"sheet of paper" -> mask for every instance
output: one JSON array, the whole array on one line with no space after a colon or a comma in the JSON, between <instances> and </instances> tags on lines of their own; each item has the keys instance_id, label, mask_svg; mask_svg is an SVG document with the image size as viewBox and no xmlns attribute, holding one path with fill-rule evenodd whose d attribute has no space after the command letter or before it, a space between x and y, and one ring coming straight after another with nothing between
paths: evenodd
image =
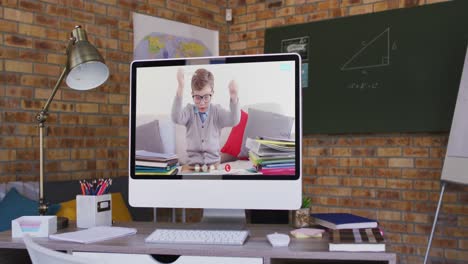
<instances>
[{"instance_id":1,"label":"sheet of paper","mask_svg":"<svg viewBox=\"0 0 468 264\"><path fill-rule=\"evenodd\" d=\"M136 234L137 230L134 228L117 227L103 226L99 226L97 227L90 227L92 228L76 231L50 235L49 237L50 239L81 243L85 243L85 244L108 240L120 237Z\"/></svg>"}]
</instances>

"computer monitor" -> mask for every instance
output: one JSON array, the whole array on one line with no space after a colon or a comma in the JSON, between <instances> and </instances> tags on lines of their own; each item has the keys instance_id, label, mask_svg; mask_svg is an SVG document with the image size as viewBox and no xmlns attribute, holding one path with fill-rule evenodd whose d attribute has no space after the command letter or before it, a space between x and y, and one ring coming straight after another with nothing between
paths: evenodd
<instances>
[{"instance_id":1,"label":"computer monitor","mask_svg":"<svg viewBox=\"0 0 468 264\"><path fill-rule=\"evenodd\" d=\"M132 61L130 77L131 89L129 116L129 204L135 207L228 209L267 209L290 210L299 208L301 204L302 184L301 81L301 62L298 54L268 54L264 55L230 56Z\"/></svg>"}]
</instances>

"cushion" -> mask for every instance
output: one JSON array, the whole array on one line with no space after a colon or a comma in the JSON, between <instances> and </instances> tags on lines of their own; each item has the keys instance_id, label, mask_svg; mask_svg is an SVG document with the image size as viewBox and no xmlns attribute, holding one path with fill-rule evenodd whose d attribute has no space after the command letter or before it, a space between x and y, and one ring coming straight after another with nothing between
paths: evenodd
<instances>
[{"instance_id":1,"label":"cushion","mask_svg":"<svg viewBox=\"0 0 468 264\"><path fill-rule=\"evenodd\" d=\"M266 137L285 137L289 138L291 134L294 123L294 117L291 117L276 113L250 108L248 110L248 118L245 130L242 141L241 150L238 156L240 158L244 158L244 159L248 157L248 150L245 146L246 140L247 138Z\"/></svg>"},{"instance_id":2,"label":"cushion","mask_svg":"<svg viewBox=\"0 0 468 264\"><path fill-rule=\"evenodd\" d=\"M248 109L252 108L263 111L268 112L279 113L283 113L283 111L282 106L278 103L266 102L262 102L264 103L259 103L249 104L242 106L242 110L247 111L248 111Z\"/></svg>"},{"instance_id":3,"label":"cushion","mask_svg":"<svg viewBox=\"0 0 468 264\"><path fill-rule=\"evenodd\" d=\"M118 222L128 222L132 221L131 215L125 203L121 193L111 193L111 197L112 201L111 203L112 209L112 220ZM76 221L76 199L75 199L60 203L61 207L56 215L58 216L65 217L72 221Z\"/></svg>"},{"instance_id":4,"label":"cushion","mask_svg":"<svg viewBox=\"0 0 468 264\"><path fill-rule=\"evenodd\" d=\"M23 216L27 216L38 215L38 202L27 198L21 195L15 188L11 188L0 203L0 231L8 230L11 229L11 221L19 217ZM59 209L60 205L55 204L51 205L50 204L47 214L52 215L56 213Z\"/></svg>"},{"instance_id":5,"label":"cushion","mask_svg":"<svg viewBox=\"0 0 468 264\"><path fill-rule=\"evenodd\" d=\"M132 221L132 218L127 206L126 205L123 198L121 193L120 192L118 193L113 193L111 194L112 198L112 220L118 222L128 222Z\"/></svg>"},{"instance_id":6,"label":"cushion","mask_svg":"<svg viewBox=\"0 0 468 264\"><path fill-rule=\"evenodd\" d=\"M0 183L0 202L2 201L6 194L6 184L4 183Z\"/></svg>"},{"instance_id":7,"label":"cushion","mask_svg":"<svg viewBox=\"0 0 468 264\"><path fill-rule=\"evenodd\" d=\"M164 153L175 153L176 149L175 138L175 125L171 120L170 116L166 115L144 114L137 116L135 123L136 123L135 133L137 140L141 136L144 137L136 142L137 147L142 147L139 149L145 149L149 151ZM152 145L148 146L145 141L147 138Z\"/></svg>"},{"instance_id":8,"label":"cushion","mask_svg":"<svg viewBox=\"0 0 468 264\"><path fill-rule=\"evenodd\" d=\"M175 135L176 153L178 157L180 165L181 164L182 165L186 164L188 160L188 156L186 151L187 147L186 140L186 127L182 125L176 125L175 128Z\"/></svg>"},{"instance_id":9,"label":"cushion","mask_svg":"<svg viewBox=\"0 0 468 264\"><path fill-rule=\"evenodd\" d=\"M20 181L11 181L4 183L0 183L0 201L3 199L6 194L10 189L14 188L23 196L30 199L35 201L38 199L39 193L39 182L37 181L30 181L26 182Z\"/></svg>"},{"instance_id":10,"label":"cushion","mask_svg":"<svg viewBox=\"0 0 468 264\"><path fill-rule=\"evenodd\" d=\"M238 156L241 150L242 141L245 129L247 123L248 117L247 113L242 110L241 111L241 116L240 121L237 125L232 128L227 140L224 146L222 147L221 152L236 157Z\"/></svg>"},{"instance_id":11,"label":"cushion","mask_svg":"<svg viewBox=\"0 0 468 264\"><path fill-rule=\"evenodd\" d=\"M57 213L56 215L60 217L65 217L72 221L76 221L76 199L75 199L60 203L60 209Z\"/></svg>"},{"instance_id":12,"label":"cushion","mask_svg":"<svg viewBox=\"0 0 468 264\"><path fill-rule=\"evenodd\" d=\"M159 131L163 147L163 153L172 153L170 154L176 153L175 136L175 124L174 124L169 116L165 116L163 117L158 117L159 127Z\"/></svg>"},{"instance_id":13,"label":"cushion","mask_svg":"<svg viewBox=\"0 0 468 264\"><path fill-rule=\"evenodd\" d=\"M157 119L148 123L139 126L135 128L135 150L145 150L153 152L163 153L164 151L162 142L159 129L159 123Z\"/></svg>"},{"instance_id":14,"label":"cushion","mask_svg":"<svg viewBox=\"0 0 468 264\"><path fill-rule=\"evenodd\" d=\"M221 151L220 156L220 163L222 164L228 162L233 162L238 160L237 156L233 156L229 154L226 153L222 153Z\"/></svg>"}]
</instances>

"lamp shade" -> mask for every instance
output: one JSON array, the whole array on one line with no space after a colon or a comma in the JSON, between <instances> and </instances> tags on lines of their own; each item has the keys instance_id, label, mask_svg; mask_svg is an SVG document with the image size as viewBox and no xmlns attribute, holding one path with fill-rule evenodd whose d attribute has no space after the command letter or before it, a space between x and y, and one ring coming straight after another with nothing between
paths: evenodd
<instances>
[{"instance_id":1,"label":"lamp shade","mask_svg":"<svg viewBox=\"0 0 468 264\"><path fill-rule=\"evenodd\" d=\"M88 42L86 32L81 27L77 26L72 32L72 36L75 40L74 44L72 44L68 53L68 66L69 72L66 79L66 83L70 88L78 90L87 90L95 88L104 83L109 78L109 70L105 63L103 58L95 47Z\"/></svg>"}]
</instances>

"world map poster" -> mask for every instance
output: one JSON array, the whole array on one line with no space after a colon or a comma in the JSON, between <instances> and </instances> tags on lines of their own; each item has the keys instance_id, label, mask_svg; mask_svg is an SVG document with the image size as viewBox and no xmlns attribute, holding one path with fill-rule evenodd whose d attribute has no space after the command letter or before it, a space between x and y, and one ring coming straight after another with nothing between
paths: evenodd
<instances>
[{"instance_id":1,"label":"world map poster","mask_svg":"<svg viewBox=\"0 0 468 264\"><path fill-rule=\"evenodd\" d=\"M153 59L182 58L185 57L196 57L217 56L219 52L218 31L204 28L183 23L137 13L133 13L134 37L134 60Z\"/></svg>"}]
</instances>

